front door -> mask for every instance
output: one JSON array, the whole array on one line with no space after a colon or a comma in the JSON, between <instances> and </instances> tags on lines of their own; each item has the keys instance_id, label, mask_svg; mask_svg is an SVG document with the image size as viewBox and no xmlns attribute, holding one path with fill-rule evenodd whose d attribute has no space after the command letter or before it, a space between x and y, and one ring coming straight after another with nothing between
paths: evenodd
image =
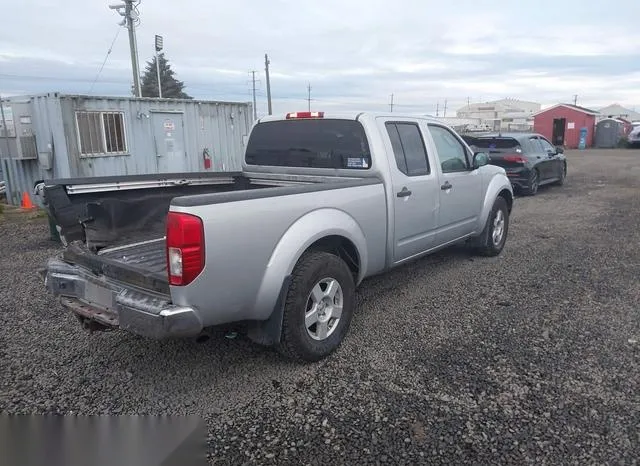
<instances>
[{"instance_id":1,"label":"front door","mask_svg":"<svg viewBox=\"0 0 640 466\"><path fill-rule=\"evenodd\" d=\"M467 236L476 230L482 203L482 178L478 170L471 170L472 157L460 138L447 128L436 124L428 124L429 131L437 153L437 159L440 166L439 191L439 226L436 241L438 245L443 245Z\"/></svg>"},{"instance_id":2,"label":"front door","mask_svg":"<svg viewBox=\"0 0 640 466\"><path fill-rule=\"evenodd\" d=\"M548 141L544 138L540 137L540 142L545 152L546 158L547 156L546 163L547 168L546 171L546 179L560 178L564 169L563 163L558 153L556 148Z\"/></svg>"},{"instance_id":3,"label":"front door","mask_svg":"<svg viewBox=\"0 0 640 466\"><path fill-rule=\"evenodd\" d=\"M159 173L178 173L188 171L184 140L183 114L179 113L157 112L153 112L151 119L153 130L156 151L157 167Z\"/></svg>"},{"instance_id":4,"label":"front door","mask_svg":"<svg viewBox=\"0 0 640 466\"><path fill-rule=\"evenodd\" d=\"M557 146L564 146L566 119L564 118L553 119L553 126L552 139L553 143Z\"/></svg>"},{"instance_id":5,"label":"front door","mask_svg":"<svg viewBox=\"0 0 640 466\"><path fill-rule=\"evenodd\" d=\"M423 135L418 121L385 121L381 119L379 123L383 133L388 154L394 154L393 158L389 157L392 183L394 226L393 239L394 243L393 262L398 263L429 250L434 244L437 229L438 187L436 173L432 170L427 153Z\"/></svg>"}]
</instances>

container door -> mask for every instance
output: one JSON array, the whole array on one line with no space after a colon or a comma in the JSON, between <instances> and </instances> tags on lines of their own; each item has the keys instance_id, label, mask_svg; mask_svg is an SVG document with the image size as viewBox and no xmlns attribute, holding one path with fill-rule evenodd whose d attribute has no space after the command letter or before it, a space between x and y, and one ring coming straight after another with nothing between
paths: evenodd
<instances>
[{"instance_id":1,"label":"container door","mask_svg":"<svg viewBox=\"0 0 640 466\"><path fill-rule=\"evenodd\" d=\"M161 173L175 173L188 171L184 140L183 114L179 113L172 113L152 112L152 123L154 134L158 172Z\"/></svg>"}]
</instances>

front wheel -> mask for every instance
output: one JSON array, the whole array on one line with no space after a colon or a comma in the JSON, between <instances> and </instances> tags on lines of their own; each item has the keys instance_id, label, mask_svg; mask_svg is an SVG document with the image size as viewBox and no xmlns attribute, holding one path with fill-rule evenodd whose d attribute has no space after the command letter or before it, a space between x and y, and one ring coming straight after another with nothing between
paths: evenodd
<instances>
[{"instance_id":1,"label":"front wheel","mask_svg":"<svg viewBox=\"0 0 640 466\"><path fill-rule=\"evenodd\" d=\"M292 359L302 361L317 361L327 356L337 349L343 340L349 328L355 306L355 287L354 278L349 268L343 260L333 254L317 251L304 254L293 271L291 284L288 291L284 309L281 340L278 346L281 353Z\"/></svg>"},{"instance_id":2,"label":"front wheel","mask_svg":"<svg viewBox=\"0 0 640 466\"><path fill-rule=\"evenodd\" d=\"M496 256L500 254L506 242L509 225L509 212L506 200L500 196L496 200L490 213L483 231L478 238L478 243L477 251L480 255L487 256Z\"/></svg>"},{"instance_id":3,"label":"front wheel","mask_svg":"<svg viewBox=\"0 0 640 466\"><path fill-rule=\"evenodd\" d=\"M567 171L567 167L566 163L563 163L561 169L560 176L558 180L555 184L559 186L561 186L565 183Z\"/></svg>"}]
</instances>

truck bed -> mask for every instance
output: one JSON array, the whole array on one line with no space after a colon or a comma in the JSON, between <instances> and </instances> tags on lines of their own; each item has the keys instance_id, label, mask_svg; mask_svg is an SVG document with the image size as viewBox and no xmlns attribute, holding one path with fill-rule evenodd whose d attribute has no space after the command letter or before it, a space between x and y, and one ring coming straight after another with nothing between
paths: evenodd
<instances>
[{"instance_id":1,"label":"truck bed","mask_svg":"<svg viewBox=\"0 0 640 466\"><path fill-rule=\"evenodd\" d=\"M166 276L166 261L165 238L160 238L147 241L110 248L106 248L100 251L98 255L132 267L139 268L147 273L154 274L161 276Z\"/></svg>"}]
</instances>

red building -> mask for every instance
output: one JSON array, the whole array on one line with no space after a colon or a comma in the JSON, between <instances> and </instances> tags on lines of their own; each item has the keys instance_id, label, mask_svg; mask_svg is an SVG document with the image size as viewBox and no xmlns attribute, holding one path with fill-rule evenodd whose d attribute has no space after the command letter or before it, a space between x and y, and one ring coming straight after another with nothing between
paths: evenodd
<instances>
[{"instance_id":1,"label":"red building","mask_svg":"<svg viewBox=\"0 0 640 466\"><path fill-rule=\"evenodd\" d=\"M551 141L554 145L569 148L578 148L581 128L587 128L587 137L586 146L589 147L593 146L595 130L597 111L571 104L558 104L533 114L534 124L534 131L544 136Z\"/></svg>"}]
</instances>

